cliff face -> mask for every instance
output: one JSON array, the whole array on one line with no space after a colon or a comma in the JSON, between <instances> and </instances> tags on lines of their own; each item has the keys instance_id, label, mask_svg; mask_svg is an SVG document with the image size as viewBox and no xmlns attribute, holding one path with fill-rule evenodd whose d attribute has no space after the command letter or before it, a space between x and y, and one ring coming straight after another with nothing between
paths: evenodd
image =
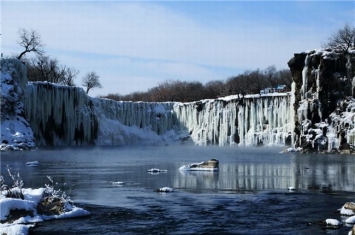
<instances>
[{"instance_id":1,"label":"cliff face","mask_svg":"<svg viewBox=\"0 0 355 235\"><path fill-rule=\"evenodd\" d=\"M354 94L354 85L355 51L351 51L347 54L345 54L331 50L314 50L296 54L288 63L295 83L295 122L296 146L306 147L317 152L319 147L328 149L330 147L325 147L325 142L330 146L338 146L342 144L338 143L329 145L329 140L327 133L330 135L331 127L339 124L333 123L332 114L335 110L340 110L339 102L346 99L350 102ZM320 131L313 131L320 128L318 126L323 126L319 129L322 134L316 134ZM339 137L339 130L335 130L335 134ZM314 136L313 138L304 137L310 134ZM322 142L322 144L317 144L314 147L314 142ZM313 134L308 133L312 128ZM321 141L314 141L317 139L324 139ZM313 141L311 147L309 141ZM340 109L344 110L346 105ZM323 137L316 137L319 135ZM338 129L343 127L339 126Z\"/></svg>"},{"instance_id":2,"label":"cliff face","mask_svg":"<svg viewBox=\"0 0 355 235\"><path fill-rule=\"evenodd\" d=\"M352 80L354 76L355 54L351 53L347 55L328 50L312 50L312 51L295 54L293 58L288 63L296 86L295 93L296 101L295 103L296 107L295 109L296 113L299 106L299 101L309 99L317 100L321 106L321 116L314 114L315 121L319 122L320 118L330 116L328 115L336 109L336 101L352 94Z\"/></svg>"},{"instance_id":3,"label":"cliff face","mask_svg":"<svg viewBox=\"0 0 355 235\"><path fill-rule=\"evenodd\" d=\"M30 149L35 147L35 141L32 130L26 118L24 106L22 101L27 82L27 71L26 66L19 61L14 59L12 60L1 60L1 138L0 149L11 150L17 150Z\"/></svg>"}]
</instances>

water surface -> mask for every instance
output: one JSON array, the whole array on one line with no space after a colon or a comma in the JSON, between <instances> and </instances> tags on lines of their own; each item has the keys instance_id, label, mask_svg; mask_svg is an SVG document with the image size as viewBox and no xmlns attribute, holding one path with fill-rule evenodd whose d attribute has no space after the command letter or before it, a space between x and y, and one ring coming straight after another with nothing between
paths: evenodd
<instances>
[{"instance_id":1,"label":"water surface","mask_svg":"<svg viewBox=\"0 0 355 235\"><path fill-rule=\"evenodd\" d=\"M355 201L355 157L351 155L301 155L296 153L280 154L281 148L200 147L190 146L166 146L162 147L140 147L42 150L30 152L19 152L1 153L1 171L7 180L6 165L10 166L13 172L19 172L24 181L26 187L37 188L49 183L47 176L51 176L55 183L55 188L65 191L77 205L91 212L91 217L42 222L33 234L254 234L346 234L351 228L346 225L337 230L324 230L318 225L307 226L309 222L315 222L329 218L342 219L336 212L346 201ZM184 164L204 161L215 157L220 163L220 172L181 172L178 168ZM158 193L153 191L162 187L174 188L174 193ZM146 171L151 168L165 169L167 173L151 174ZM36 160L40 162L40 167L27 167L26 162ZM297 191L288 191L289 186L295 187ZM112 182L124 182L124 185L113 184Z\"/></svg>"}]
</instances>

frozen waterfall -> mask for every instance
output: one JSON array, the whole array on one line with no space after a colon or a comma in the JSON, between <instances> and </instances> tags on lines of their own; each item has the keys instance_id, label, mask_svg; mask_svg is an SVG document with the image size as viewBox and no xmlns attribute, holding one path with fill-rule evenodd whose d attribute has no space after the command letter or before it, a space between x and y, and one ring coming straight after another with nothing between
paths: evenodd
<instances>
[{"instance_id":1,"label":"frozen waterfall","mask_svg":"<svg viewBox=\"0 0 355 235\"><path fill-rule=\"evenodd\" d=\"M106 99L95 98L93 101L95 105L95 112L99 123L98 136L95 142L96 145L103 146L116 146L137 144L152 145L163 143L177 136L176 128L177 122L176 117L173 113L174 102L168 102L157 103L153 102L137 102L117 101Z\"/></svg>"},{"instance_id":2,"label":"frozen waterfall","mask_svg":"<svg viewBox=\"0 0 355 235\"><path fill-rule=\"evenodd\" d=\"M240 145L246 146L253 145L281 145L290 144L292 139L293 113L293 105L290 93L278 93L240 96L236 95L217 99L203 100L189 103L171 102L138 102L118 101L89 97L82 88L55 84L47 82L27 82L26 67L18 60L2 60L2 106L3 110L13 110L14 114L2 115L2 124L3 130L1 140L4 144L20 140L16 136L30 136L23 142L30 143L29 147L34 147L33 140L35 140L37 146L86 146L90 145L99 146L147 145L164 144L178 140L186 140L190 138L196 145L217 145L221 146ZM24 126L18 130L13 126ZM9 134L5 136L5 130L8 130Z\"/></svg>"},{"instance_id":3,"label":"frozen waterfall","mask_svg":"<svg viewBox=\"0 0 355 235\"><path fill-rule=\"evenodd\" d=\"M93 107L93 102L86 94L83 89L69 86L61 86L46 82L36 82L34 83L28 83L25 94L24 103L26 112L26 116L34 133L35 138L38 146L80 146L93 145L94 141L97 137L98 122Z\"/></svg>"},{"instance_id":4,"label":"frozen waterfall","mask_svg":"<svg viewBox=\"0 0 355 235\"><path fill-rule=\"evenodd\" d=\"M239 144L244 146L259 145L282 145L291 144L293 129L293 106L290 93L275 93L271 95L248 95L244 97L232 96L214 100L207 100L191 103L176 103L174 107L174 111L180 123L180 128L187 128L191 134L194 143L201 145L210 145L208 144L223 146Z\"/></svg>"},{"instance_id":5,"label":"frozen waterfall","mask_svg":"<svg viewBox=\"0 0 355 235\"><path fill-rule=\"evenodd\" d=\"M105 146L116 146L138 144L154 144L161 143L169 139L177 139L180 133L185 138L188 132L196 145L217 145L221 146L236 145L281 145L290 144L292 139L293 107L290 93L277 93L265 95L248 95L244 97L233 96L212 100L204 100L190 103L168 102L155 103L151 102L130 102L88 97L82 88L55 85L47 82L37 82L28 84L24 101L27 118L33 130L38 146L84 146L88 145Z\"/></svg>"}]
</instances>

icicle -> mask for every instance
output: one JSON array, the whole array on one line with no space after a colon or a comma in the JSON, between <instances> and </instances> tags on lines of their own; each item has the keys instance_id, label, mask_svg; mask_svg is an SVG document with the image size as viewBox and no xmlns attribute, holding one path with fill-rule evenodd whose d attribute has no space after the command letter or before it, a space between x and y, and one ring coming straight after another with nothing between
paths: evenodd
<instances>
[{"instance_id":1,"label":"icicle","mask_svg":"<svg viewBox=\"0 0 355 235\"><path fill-rule=\"evenodd\" d=\"M291 132L289 132L293 134L291 134L291 138L292 146L296 145L295 144L295 141L293 131L295 128L295 112L294 108L295 98L296 100L295 95L296 85L294 81L293 81L291 85L291 95L290 104L290 108L288 109L290 113L290 126Z\"/></svg>"},{"instance_id":2,"label":"icicle","mask_svg":"<svg viewBox=\"0 0 355 235\"><path fill-rule=\"evenodd\" d=\"M301 90L302 90L301 98L303 99L307 98L306 95L306 94L308 87L308 69L309 59L309 55L307 54L305 59L305 63L304 67L302 71L302 86Z\"/></svg>"},{"instance_id":3,"label":"icicle","mask_svg":"<svg viewBox=\"0 0 355 235\"><path fill-rule=\"evenodd\" d=\"M320 78L320 64L317 70L315 70L316 76L316 90L315 99L319 99L320 85L320 80L319 82Z\"/></svg>"}]
</instances>

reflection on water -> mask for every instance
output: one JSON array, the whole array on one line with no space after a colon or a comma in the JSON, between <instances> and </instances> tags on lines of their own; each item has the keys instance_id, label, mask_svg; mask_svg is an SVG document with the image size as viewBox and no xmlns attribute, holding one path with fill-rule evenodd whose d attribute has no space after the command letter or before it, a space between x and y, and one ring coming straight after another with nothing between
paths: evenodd
<instances>
[{"instance_id":1,"label":"reflection on water","mask_svg":"<svg viewBox=\"0 0 355 235\"><path fill-rule=\"evenodd\" d=\"M6 165L10 165L14 169L19 171L24 179L26 184L32 187L39 187L48 181L46 177L48 174L60 183L67 183L81 188L90 187L107 187L105 183L113 181L132 182L147 188L171 187L184 190L197 192L202 190L223 191L233 191L237 192L279 189L284 190L291 186L297 189L320 189L336 191L355 191L355 157L351 155L313 155L279 154L280 149L266 148L249 149L245 148L229 148L180 146L176 147L117 148L97 149L90 150L82 149L70 151L66 150L41 151L14 153L3 153L1 157L1 172L6 172ZM220 163L220 170L216 172L203 171L203 172L178 171L179 166L189 163L207 160L216 157ZM40 162L40 167L26 167L26 162L36 160ZM156 168L167 170L166 172L150 173L146 170Z\"/></svg>"},{"instance_id":2,"label":"reflection on water","mask_svg":"<svg viewBox=\"0 0 355 235\"><path fill-rule=\"evenodd\" d=\"M261 162L257 164L250 158L251 162L243 162L232 164L230 163L226 164L220 163L220 172L192 172L180 171L180 176L174 177L174 187L178 188L205 189L212 189L239 191L247 190L248 191L259 190L286 189L289 187L293 187L297 189L317 189L329 191L355 191L355 157L351 156L346 156L302 155L285 155L284 158L290 158L290 162L281 164L275 163L265 163Z\"/></svg>"},{"instance_id":3,"label":"reflection on water","mask_svg":"<svg viewBox=\"0 0 355 235\"><path fill-rule=\"evenodd\" d=\"M180 175L179 177L175 177L173 183L173 187L176 188L188 189L192 189L195 191L206 189L214 190L221 189L220 184L219 176L219 172L195 171L179 171Z\"/></svg>"}]
</instances>

